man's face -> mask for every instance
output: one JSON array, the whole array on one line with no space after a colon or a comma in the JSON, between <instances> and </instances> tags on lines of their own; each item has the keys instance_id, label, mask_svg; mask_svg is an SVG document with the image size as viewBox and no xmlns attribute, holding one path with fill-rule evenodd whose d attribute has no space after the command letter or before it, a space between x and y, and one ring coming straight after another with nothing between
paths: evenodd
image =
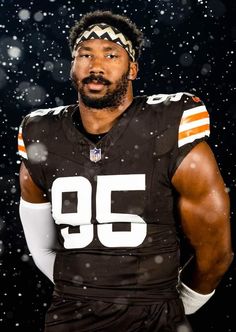
<instances>
[{"instance_id":1,"label":"man's face","mask_svg":"<svg viewBox=\"0 0 236 332\"><path fill-rule=\"evenodd\" d=\"M130 61L128 54L122 47L112 42L100 39L85 41L79 45L75 55L71 70L71 76L74 84L79 93L81 100L86 106L98 109L116 107L120 105L127 94L129 89ZM134 66L134 62L130 65Z\"/></svg>"}]
</instances>

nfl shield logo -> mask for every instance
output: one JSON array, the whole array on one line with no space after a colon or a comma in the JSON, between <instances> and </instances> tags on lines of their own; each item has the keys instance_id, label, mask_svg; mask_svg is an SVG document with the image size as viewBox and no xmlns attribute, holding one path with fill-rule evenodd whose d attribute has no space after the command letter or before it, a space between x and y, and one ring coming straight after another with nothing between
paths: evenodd
<instances>
[{"instance_id":1,"label":"nfl shield logo","mask_svg":"<svg viewBox=\"0 0 236 332\"><path fill-rule=\"evenodd\" d=\"M100 160L101 160L101 150L102 149L98 148L95 147L94 149L90 149L90 159L91 161L96 163L97 162Z\"/></svg>"}]
</instances>

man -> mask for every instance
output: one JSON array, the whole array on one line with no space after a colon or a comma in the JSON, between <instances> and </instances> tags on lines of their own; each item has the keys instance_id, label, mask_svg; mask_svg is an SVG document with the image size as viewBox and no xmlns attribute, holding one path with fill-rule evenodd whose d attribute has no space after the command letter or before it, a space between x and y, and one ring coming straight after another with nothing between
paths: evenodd
<instances>
[{"instance_id":1,"label":"man","mask_svg":"<svg viewBox=\"0 0 236 332\"><path fill-rule=\"evenodd\" d=\"M209 115L204 105L198 97L182 92L171 95L133 96L132 82L137 76L142 34L128 18L106 12L95 11L87 14L71 29L70 42L73 58L70 75L78 92L78 104L36 111L26 116L21 125L19 135L19 152L23 159L20 171L21 196L20 213L27 243L36 264L55 284L52 302L46 316L45 331L93 332L130 331L191 331L186 315L194 313L210 299L232 260L232 254L229 215L229 199L214 156L206 141L209 134ZM180 227L191 248L189 262L183 270L180 263L178 231Z\"/></svg>"}]
</instances>

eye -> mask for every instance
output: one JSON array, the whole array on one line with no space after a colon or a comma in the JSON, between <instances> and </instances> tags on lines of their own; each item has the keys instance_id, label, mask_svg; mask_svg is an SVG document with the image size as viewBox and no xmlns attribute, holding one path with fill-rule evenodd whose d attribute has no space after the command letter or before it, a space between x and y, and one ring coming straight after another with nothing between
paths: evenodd
<instances>
[{"instance_id":1,"label":"eye","mask_svg":"<svg viewBox=\"0 0 236 332\"><path fill-rule=\"evenodd\" d=\"M107 54L106 57L107 58L111 59L118 58L118 56L114 54Z\"/></svg>"},{"instance_id":2,"label":"eye","mask_svg":"<svg viewBox=\"0 0 236 332\"><path fill-rule=\"evenodd\" d=\"M91 54L90 54L84 53L86 54L79 54L79 57L82 58L87 58L91 57Z\"/></svg>"}]
</instances>

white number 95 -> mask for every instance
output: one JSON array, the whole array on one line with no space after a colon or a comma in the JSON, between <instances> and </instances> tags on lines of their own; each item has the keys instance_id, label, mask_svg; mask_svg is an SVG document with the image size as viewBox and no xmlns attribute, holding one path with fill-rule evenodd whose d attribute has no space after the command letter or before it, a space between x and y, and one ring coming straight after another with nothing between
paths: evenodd
<instances>
[{"instance_id":1,"label":"white number 95","mask_svg":"<svg viewBox=\"0 0 236 332\"><path fill-rule=\"evenodd\" d=\"M96 206L96 218L99 224L97 226L98 237L101 243L107 247L135 247L140 245L145 239L147 232L147 225L143 219L139 216L134 214L114 213L111 212L111 191L118 191L145 190L145 174L129 174L125 175L105 175L97 177ZM70 226L80 226L80 233L68 233L69 227L65 227L61 231L64 241L64 247L68 249L77 248L83 248L87 246L93 241L95 225L91 224L92 208L92 186L87 178L80 176L73 177L64 177L58 178L53 182L52 189L52 213L56 224L67 224ZM77 213L62 213L62 193L77 191ZM112 223L123 222L131 223L131 231L112 231Z\"/></svg>"}]
</instances>

